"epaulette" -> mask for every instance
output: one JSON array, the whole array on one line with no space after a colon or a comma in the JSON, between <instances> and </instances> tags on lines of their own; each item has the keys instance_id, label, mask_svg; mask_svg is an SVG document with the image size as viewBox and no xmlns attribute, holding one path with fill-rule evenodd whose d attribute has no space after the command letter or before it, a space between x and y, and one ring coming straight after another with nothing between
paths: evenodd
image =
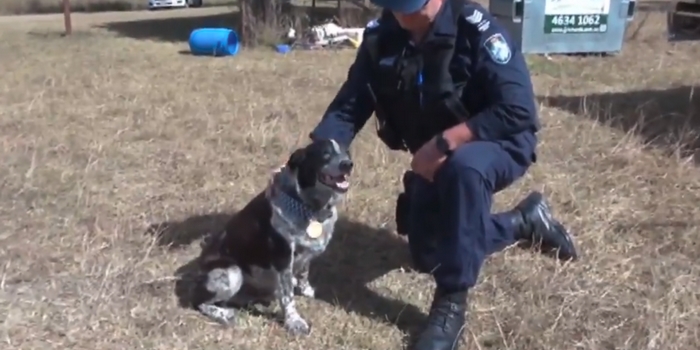
<instances>
[{"instance_id":1,"label":"epaulette","mask_svg":"<svg viewBox=\"0 0 700 350\"><path fill-rule=\"evenodd\" d=\"M471 6L474 5L466 1L462 8L462 15L468 24L473 27L480 32L484 32L489 29L491 24L485 13L477 7Z\"/></svg>"}]
</instances>

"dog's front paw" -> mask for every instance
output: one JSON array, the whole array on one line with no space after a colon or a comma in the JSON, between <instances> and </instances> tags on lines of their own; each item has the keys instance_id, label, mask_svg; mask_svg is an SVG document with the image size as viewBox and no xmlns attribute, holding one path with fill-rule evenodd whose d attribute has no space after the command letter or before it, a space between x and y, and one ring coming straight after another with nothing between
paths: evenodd
<instances>
[{"instance_id":1,"label":"dog's front paw","mask_svg":"<svg viewBox=\"0 0 700 350\"><path fill-rule=\"evenodd\" d=\"M310 327L304 319L299 316L291 317L285 319L284 326L288 333L295 336L306 335L310 334Z\"/></svg>"}]
</instances>

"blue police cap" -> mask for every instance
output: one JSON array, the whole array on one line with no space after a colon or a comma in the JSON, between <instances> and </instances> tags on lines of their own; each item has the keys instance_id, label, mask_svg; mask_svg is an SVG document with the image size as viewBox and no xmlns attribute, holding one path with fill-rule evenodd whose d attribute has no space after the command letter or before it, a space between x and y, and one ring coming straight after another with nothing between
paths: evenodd
<instances>
[{"instance_id":1,"label":"blue police cap","mask_svg":"<svg viewBox=\"0 0 700 350\"><path fill-rule=\"evenodd\" d=\"M371 0L374 4L378 6L397 13L408 14L416 12L422 9L429 0Z\"/></svg>"}]
</instances>

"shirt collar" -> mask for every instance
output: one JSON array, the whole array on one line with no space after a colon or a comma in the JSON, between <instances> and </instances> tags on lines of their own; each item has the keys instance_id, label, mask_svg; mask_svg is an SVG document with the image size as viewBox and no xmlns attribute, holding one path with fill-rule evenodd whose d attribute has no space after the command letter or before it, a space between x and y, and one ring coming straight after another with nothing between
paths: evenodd
<instances>
[{"instance_id":1,"label":"shirt collar","mask_svg":"<svg viewBox=\"0 0 700 350\"><path fill-rule=\"evenodd\" d=\"M437 37L448 36L456 36L457 32L457 27L454 22L454 11L459 11L459 9L453 9L451 1L447 0L443 2L443 3L433 22L431 27L428 32L424 41L425 42L432 40Z\"/></svg>"},{"instance_id":2,"label":"shirt collar","mask_svg":"<svg viewBox=\"0 0 700 350\"><path fill-rule=\"evenodd\" d=\"M452 8L452 4L450 0L443 1L443 3L428 31L423 41L423 43L433 40L439 37L452 36L457 36L457 27L454 22L454 11L457 11L461 10ZM402 29L401 30L402 34L404 34L409 45L414 47L419 46L410 40L410 36L408 32ZM398 27L398 22L396 24Z\"/></svg>"}]
</instances>

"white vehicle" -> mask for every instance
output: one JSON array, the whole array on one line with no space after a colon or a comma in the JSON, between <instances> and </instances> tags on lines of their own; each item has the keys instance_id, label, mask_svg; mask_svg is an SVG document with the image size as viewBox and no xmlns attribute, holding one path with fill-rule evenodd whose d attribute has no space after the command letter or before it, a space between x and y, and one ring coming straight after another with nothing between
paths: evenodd
<instances>
[{"instance_id":1,"label":"white vehicle","mask_svg":"<svg viewBox=\"0 0 700 350\"><path fill-rule=\"evenodd\" d=\"M203 3L203 0L149 0L148 5L148 10L163 9L175 8L196 7L201 7Z\"/></svg>"}]
</instances>

